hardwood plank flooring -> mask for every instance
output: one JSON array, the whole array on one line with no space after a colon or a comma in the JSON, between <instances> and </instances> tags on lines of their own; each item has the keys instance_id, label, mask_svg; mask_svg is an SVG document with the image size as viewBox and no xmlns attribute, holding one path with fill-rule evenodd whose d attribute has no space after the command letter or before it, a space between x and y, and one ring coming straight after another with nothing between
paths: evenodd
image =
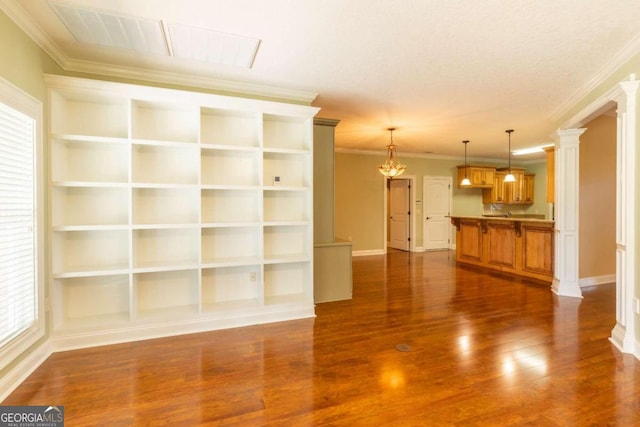
<instances>
[{"instance_id":1,"label":"hardwood plank flooring","mask_svg":"<svg viewBox=\"0 0 640 427\"><path fill-rule=\"evenodd\" d=\"M640 362L630 355L620 353L607 341L615 321L615 285L602 285L583 289L584 299L556 297L548 285L455 265L453 251L418 253L393 252L383 256L356 257L353 262L354 285L353 300L318 304L315 318L55 353L4 401L4 405L64 405L68 426L195 425L372 426L625 426L640 425Z\"/></svg>"}]
</instances>

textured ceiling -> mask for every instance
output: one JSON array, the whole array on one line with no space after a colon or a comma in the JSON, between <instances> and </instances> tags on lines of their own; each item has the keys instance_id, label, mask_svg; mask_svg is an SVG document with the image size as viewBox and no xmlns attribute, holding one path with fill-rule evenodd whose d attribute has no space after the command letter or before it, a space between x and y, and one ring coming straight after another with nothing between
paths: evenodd
<instances>
[{"instance_id":1,"label":"textured ceiling","mask_svg":"<svg viewBox=\"0 0 640 427\"><path fill-rule=\"evenodd\" d=\"M267 94L272 87L286 89L294 98L317 93L313 105L321 107L318 117L341 120L336 130L336 144L339 149L380 150L389 142L387 127L395 126L394 139L400 153L429 153L446 156L462 156L464 139L469 139L469 157L507 158L506 129L513 128L512 149L552 142L553 121L581 91L640 48L640 6L637 0L253 0L70 0L66 3L117 14L189 26L260 39L257 55L251 69L83 44L76 42L45 0L0 0L0 6L66 69L119 75L144 76L153 80L229 88L241 83L246 90Z\"/></svg>"}]
</instances>

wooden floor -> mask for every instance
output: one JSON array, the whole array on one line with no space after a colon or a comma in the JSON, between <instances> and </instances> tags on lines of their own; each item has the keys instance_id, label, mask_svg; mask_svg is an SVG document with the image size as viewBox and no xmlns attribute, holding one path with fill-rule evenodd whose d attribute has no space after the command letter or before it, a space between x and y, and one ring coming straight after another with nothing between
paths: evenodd
<instances>
[{"instance_id":1,"label":"wooden floor","mask_svg":"<svg viewBox=\"0 0 640 427\"><path fill-rule=\"evenodd\" d=\"M385 256L354 257L354 300L317 305L316 318L52 354L3 404L8 405L65 405L66 426L192 425L375 426L623 426L640 425L640 361L619 352L607 341L615 321L615 285L604 285L583 289L584 299L554 297L547 284L534 283L455 266L451 252L418 253L393 252Z\"/></svg>"}]
</instances>

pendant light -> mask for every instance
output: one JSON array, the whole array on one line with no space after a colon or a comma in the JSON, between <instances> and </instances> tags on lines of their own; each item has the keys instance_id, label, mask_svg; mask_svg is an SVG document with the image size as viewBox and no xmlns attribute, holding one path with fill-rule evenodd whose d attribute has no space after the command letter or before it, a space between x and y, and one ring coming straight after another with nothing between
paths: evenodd
<instances>
[{"instance_id":1,"label":"pendant light","mask_svg":"<svg viewBox=\"0 0 640 427\"><path fill-rule=\"evenodd\" d=\"M465 172L464 179L461 181L460 186L468 186L472 185L467 175L468 166L467 165L467 144L471 141L467 140L463 140L462 142L463 142L465 148L465 152L464 171Z\"/></svg>"},{"instance_id":2,"label":"pendant light","mask_svg":"<svg viewBox=\"0 0 640 427\"><path fill-rule=\"evenodd\" d=\"M504 177L504 182L515 182L516 180L514 175L512 174L510 160L511 162L511 133L515 130L511 129L510 129L505 131L508 135L509 145L509 155L508 160L509 158L508 174Z\"/></svg>"},{"instance_id":3,"label":"pendant light","mask_svg":"<svg viewBox=\"0 0 640 427\"><path fill-rule=\"evenodd\" d=\"M396 156L396 146L393 142L393 131L397 128L389 128L387 129L390 133L390 143L387 147L387 158L383 164L378 166L378 169L381 174L390 179L398 176L404 173L406 166L397 161Z\"/></svg>"}]
</instances>

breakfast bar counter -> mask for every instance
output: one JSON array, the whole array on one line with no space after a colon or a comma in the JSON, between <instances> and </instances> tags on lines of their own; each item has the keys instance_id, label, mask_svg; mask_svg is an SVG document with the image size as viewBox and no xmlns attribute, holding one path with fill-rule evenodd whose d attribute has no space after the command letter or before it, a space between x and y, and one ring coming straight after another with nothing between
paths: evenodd
<instances>
[{"instance_id":1,"label":"breakfast bar counter","mask_svg":"<svg viewBox=\"0 0 640 427\"><path fill-rule=\"evenodd\" d=\"M456 263L472 265L549 282L553 280L554 256L554 221L538 218L518 217L472 216L451 216L451 222L456 228Z\"/></svg>"}]
</instances>

